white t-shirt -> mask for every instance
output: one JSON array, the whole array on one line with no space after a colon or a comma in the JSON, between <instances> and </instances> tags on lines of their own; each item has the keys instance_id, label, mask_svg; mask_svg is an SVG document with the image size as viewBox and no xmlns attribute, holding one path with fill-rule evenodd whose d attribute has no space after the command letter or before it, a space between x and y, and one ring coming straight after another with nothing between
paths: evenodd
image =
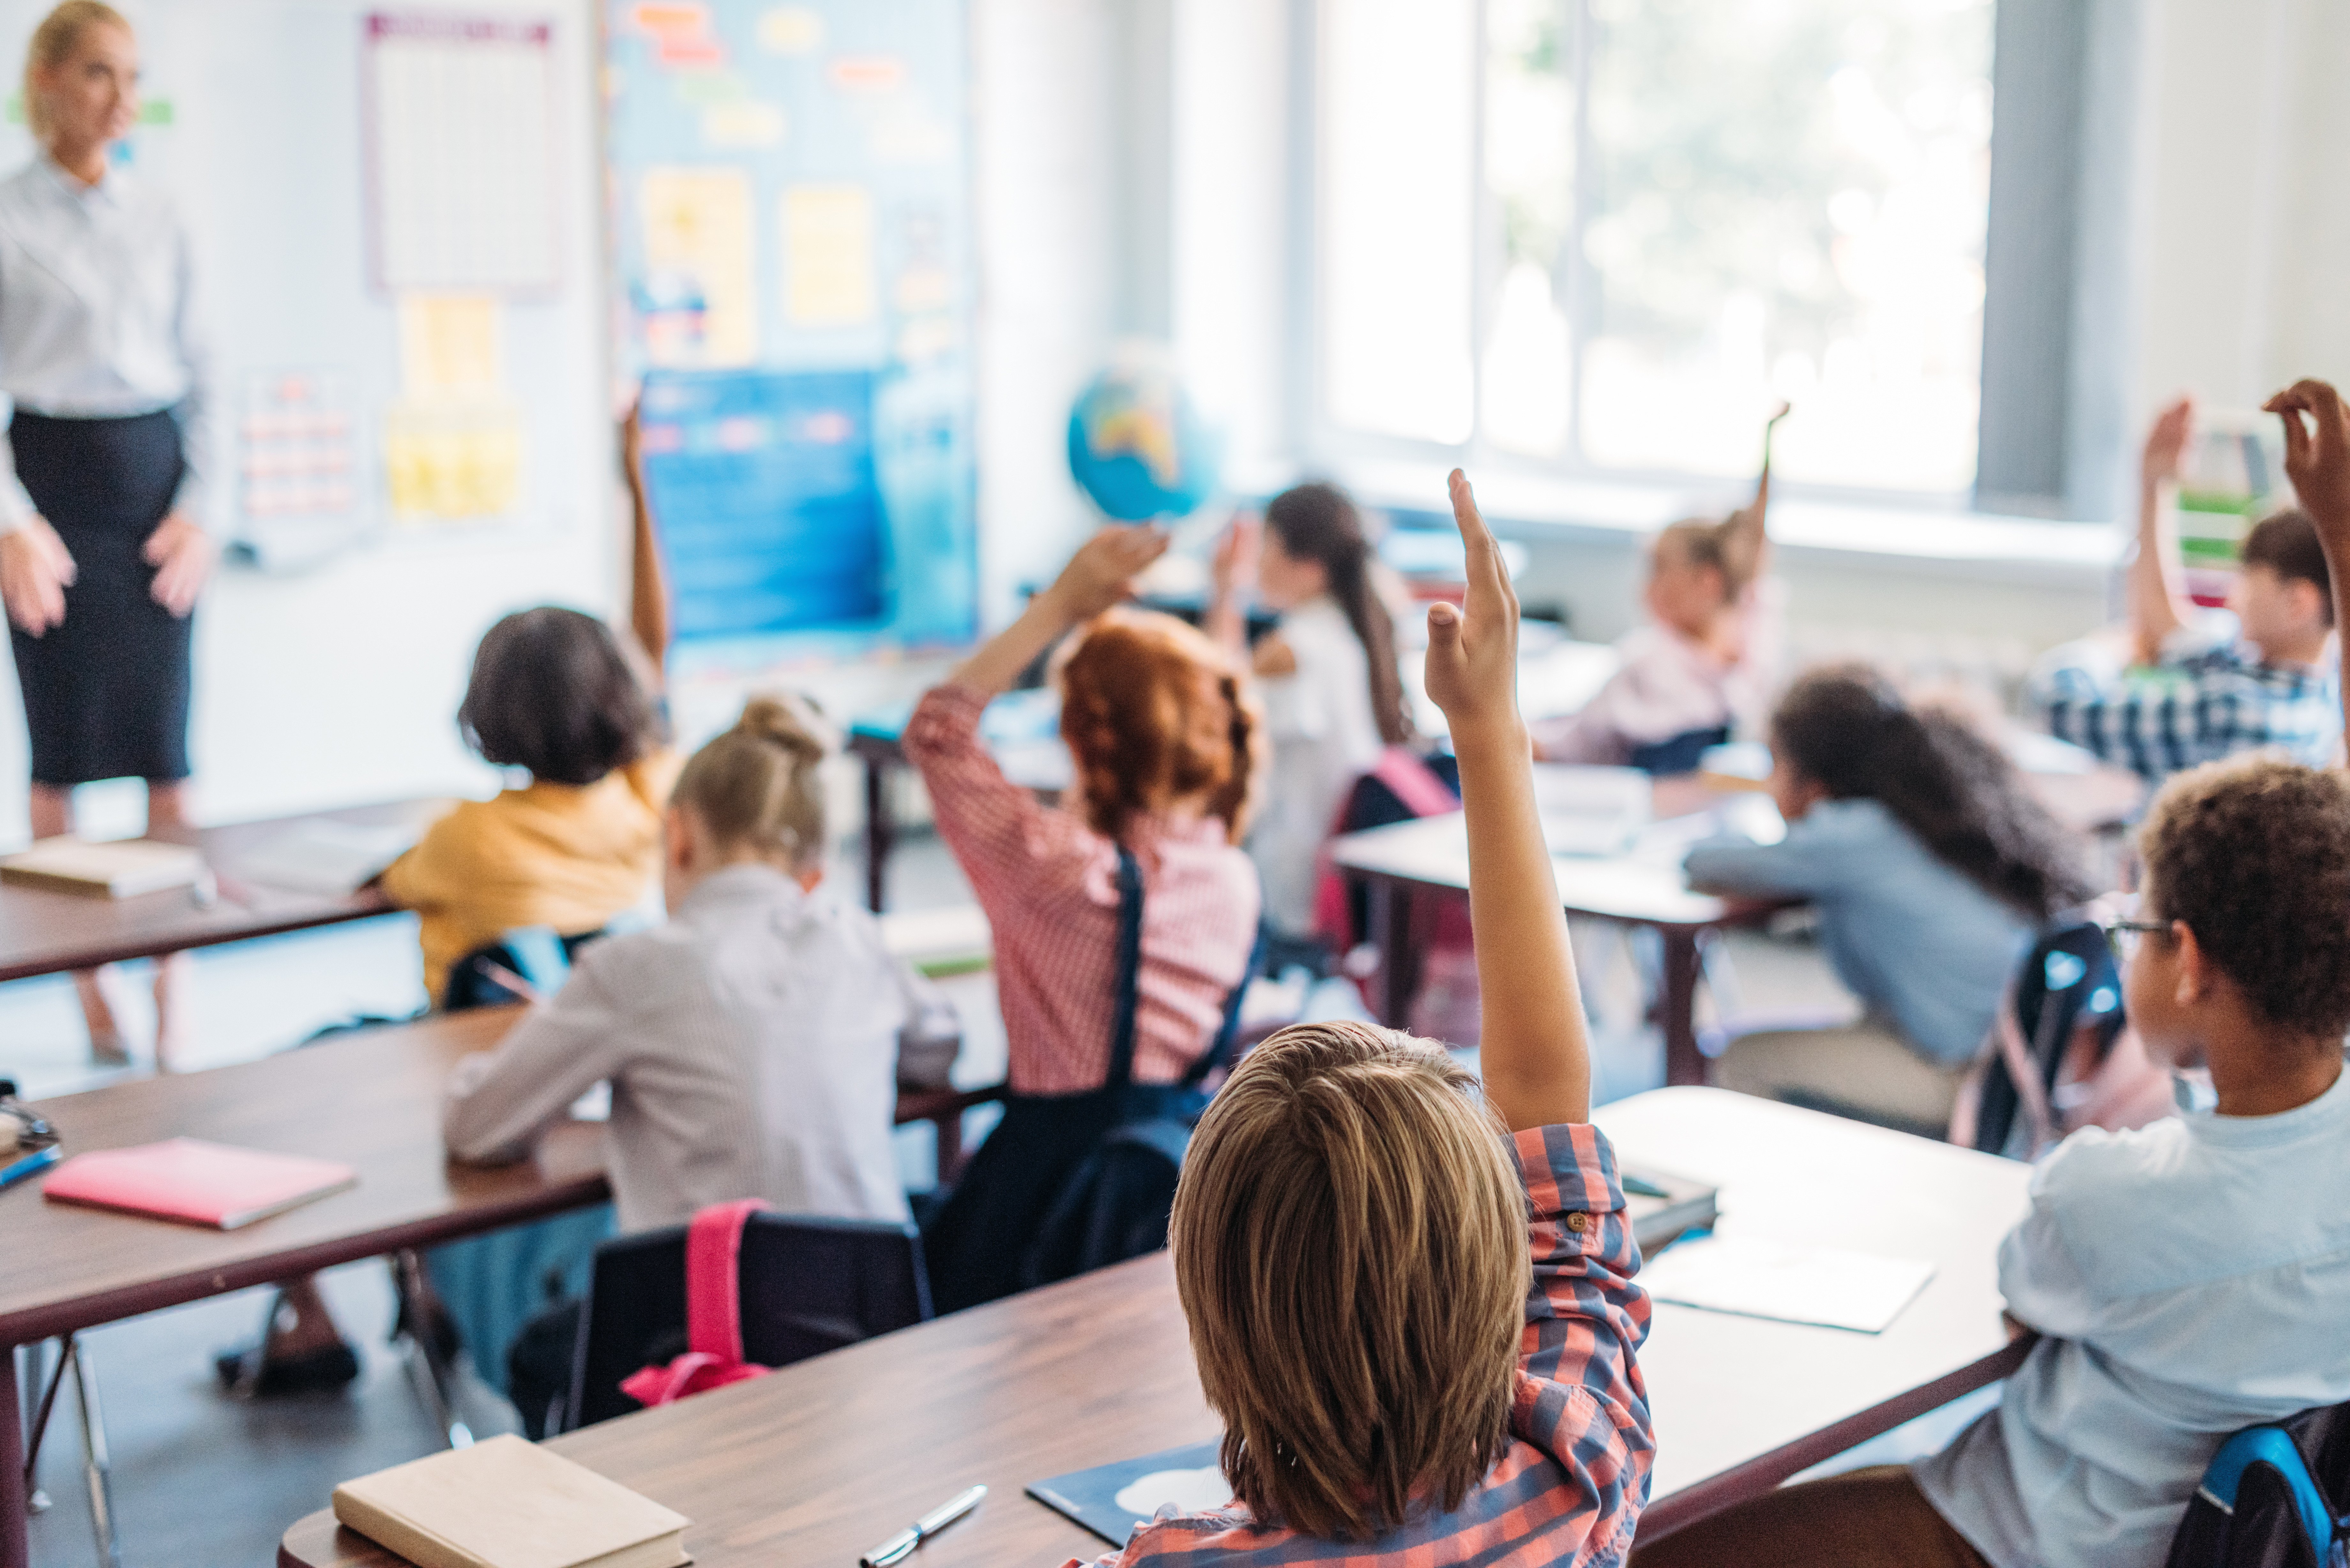
<instances>
[{"instance_id":1,"label":"white t-shirt","mask_svg":"<svg viewBox=\"0 0 2350 1568\"><path fill-rule=\"evenodd\" d=\"M1997 1568L2160 1568L2187 1503L2221 1441L2241 1428L2350 1400L2350 1083L2346 1072L2324 1096L2288 1113L2251 1117L2192 1115L2127 1133L2074 1132L2033 1171L2031 1213L2002 1243L1999 1279L2011 1313L2044 1334L2004 1389L2002 1404L1912 1472L1929 1501Z\"/></svg>"},{"instance_id":2,"label":"white t-shirt","mask_svg":"<svg viewBox=\"0 0 2350 1568\"><path fill-rule=\"evenodd\" d=\"M1271 745L1271 764L1247 846L1263 882L1266 912L1275 929L1291 936L1309 936L1313 927L1316 856L1355 779L1376 764L1384 748L1369 692L1367 653L1338 604L1326 593L1295 606L1283 615L1278 633L1295 659L1295 672L1261 682Z\"/></svg>"}]
</instances>

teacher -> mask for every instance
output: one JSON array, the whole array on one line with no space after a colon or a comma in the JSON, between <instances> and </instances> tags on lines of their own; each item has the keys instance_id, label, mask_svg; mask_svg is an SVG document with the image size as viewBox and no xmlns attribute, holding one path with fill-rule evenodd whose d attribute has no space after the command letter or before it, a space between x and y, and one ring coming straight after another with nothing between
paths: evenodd
<instances>
[{"instance_id":1,"label":"teacher","mask_svg":"<svg viewBox=\"0 0 2350 1568\"><path fill-rule=\"evenodd\" d=\"M39 151L29 165L0 183L0 388L15 409L0 454L0 582L30 736L32 828L36 838L71 832L71 787L121 776L146 780L150 831L185 822L192 607L211 569L214 547L201 524L202 358L192 333L190 244L169 199L110 161L109 151L138 119L139 53L128 22L99 0L65 0L38 25L28 46L22 99ZM121 1055L125 1045L96 974L77 975L97 1054ZM168 963L157 969L160 1060L174 1029Z\"/></svg>"}]
</instances>

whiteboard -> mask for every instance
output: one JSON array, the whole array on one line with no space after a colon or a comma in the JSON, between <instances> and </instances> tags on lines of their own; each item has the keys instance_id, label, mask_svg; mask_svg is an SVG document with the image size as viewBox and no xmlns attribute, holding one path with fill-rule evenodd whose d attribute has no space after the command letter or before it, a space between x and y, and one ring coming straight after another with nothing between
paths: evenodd
<instances>
[{"instance_id":1,"label":"whiteboard","mask_svg":"<svg viewBox=\"0 0 2350 1568\"><path fill-rule=\"evenodd\" d=\"M348 0L125 0L121 7L140 33L148 116L130 139L131 168L169 191L191 230L213 363L212 520L233 535L248 529L237 488L244 445L239 406L248 389L291 370L314 372L320 406L344 410L350 436L350 516L305 534L307 517L281 520L286 570L224 567L198 611L193 748L198 812L213 821L412 794L486 791L495 776L465 752L452 721L475 642L505 611L549 601L605 612L616 606L619 562L596 133L597 8L588 0L490 0L369 5ZM394 426L436 439L435 418L484 422L463 400L481 369L456 351L439 355L453 400L420 408L403 383L402 338L432 342L378 281L372 259L364 82L366 18L379 13L547 24L556 286L500 296L493 313L501 389L486 400L508 421L518 454L511 506L500 516L402 523L390 511L386 440ZM0 839L21 835L25 741L16 715L0 711ZM47 4L0 0L0 69L18 80L25 42ZM18 112L0 126L0 175L33 155ZM343 547L312 559L294 545L331 534Z\"/></svg>"}]
</instances>

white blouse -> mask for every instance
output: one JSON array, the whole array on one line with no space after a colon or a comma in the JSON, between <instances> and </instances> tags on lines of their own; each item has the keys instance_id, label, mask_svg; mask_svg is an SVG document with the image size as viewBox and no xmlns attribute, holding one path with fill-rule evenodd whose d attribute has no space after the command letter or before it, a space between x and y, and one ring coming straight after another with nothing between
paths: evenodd
<instances>
[{"instance_id":1,"label":"white blouse","mask_svg":"<svg viewBox=\"0 0 2350 1568\"><path fill-rule=\"evenodd\" d=\"M1262 681L1271 749L1270 771L1247 846L1263 880L1266 911L1276 930L1294 937L1312 934L1317 854L1355 780L1377 763L1384 747L1369 694L1367 653L1338 604L1325 593L1294 607L1283 615L1278 633L1295 658L1295 673Z\"/></svg>"},{"instance_id":2,"label":"white blouse","mask_svg":"<svg viewBox=\"0 0 2350 1568\"><path fill-rule=\"evenodd\" d=\"M0 388L16 409L62 418L123 418L178 408L187 469L173 505L202 514L201 460L205 450L203 350L196 329L191 247L176 210L162 192L112 166L97 186L85 187L43 154L0 184ZM19 525L37 511L17 478L10 447L0 440L0 533Z\"/></svg>"}]
</instances>

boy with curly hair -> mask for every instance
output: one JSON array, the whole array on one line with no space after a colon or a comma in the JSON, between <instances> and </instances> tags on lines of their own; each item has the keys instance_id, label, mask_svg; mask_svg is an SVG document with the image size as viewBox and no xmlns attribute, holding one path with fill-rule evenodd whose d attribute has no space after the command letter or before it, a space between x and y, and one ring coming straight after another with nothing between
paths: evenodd
<instances>
[{"instance_id":1,"label":"boy with curly hair","mask_svg":"<svg viewBox=\"0 0 2350 1568\"><path fill-rule=\"evenodd\" d=\"M2350 1399L2350 1082L2344 1074L2344 1036L2350 1028L2350 776L2264 757L2211 764L2176 776L2157 800L2139 836L2145 870L2138 919L2116 924L2128 1016L2158 1064L2209 1068L2218 1107L2128 1133L2074 1132L2033 1172L2030 1214L2002 1242L1999 1272L2011 1318L2041 1336L1992 1411L1915 1468L1881 1467L1775 1492L1665 1538L1636 1554L1637 1568L1709 1564L1959 1568L2154 1568L2164 1562L2185 1507L2220 1442L2241 1428ZM2287 418L2287 466L2328 553L2334 594L2350 591L2350 415L2329 386L2304 381L2269 405Z\"/></svg>"}]
</instances>

